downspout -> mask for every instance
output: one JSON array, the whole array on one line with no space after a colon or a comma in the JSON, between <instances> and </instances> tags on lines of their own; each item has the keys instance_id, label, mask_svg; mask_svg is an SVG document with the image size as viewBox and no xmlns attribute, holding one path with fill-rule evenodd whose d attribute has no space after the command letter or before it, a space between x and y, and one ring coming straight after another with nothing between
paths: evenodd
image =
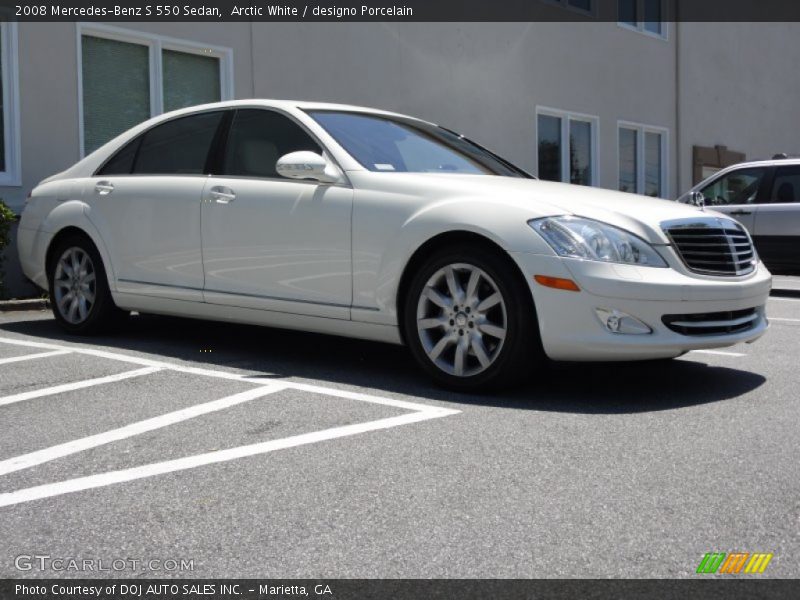
<instances>
[{"instance_id":1,"label":"downspout","mask_svg":"<svg viewBox=\"0 0 800 600\"><path fill-rule=\"evenodd\" d=\"M251 19L250 24L250 48L251 70L251 98L256 98L255 85L255 71L254 38L254 25L255 21Z\"/></svg>"},{"instance_id":2,"label":"downspout","mask_svg":"<svg viewBox=\"0 0 800 600\"><path fill-rule=\"evenodd\" d=\"M675 148L674 155L675 157L677 190L672 193L675 198L680 196L682 192L682 164L681 159L682 155L681 140L682 142L681 129L681 86L680 53L680 31L679 10L680 0L674 5L675 55Z\"/></svg>"}]
</instances>

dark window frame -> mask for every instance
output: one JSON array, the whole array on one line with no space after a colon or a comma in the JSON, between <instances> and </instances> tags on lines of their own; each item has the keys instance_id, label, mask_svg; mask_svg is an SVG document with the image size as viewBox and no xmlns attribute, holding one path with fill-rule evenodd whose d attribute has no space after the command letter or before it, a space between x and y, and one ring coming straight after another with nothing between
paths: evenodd
<instances>
[{"instance_id":1,"label":"dark window frame","mask_svg":"<svg viewBox=\"0 0 800 600\"><path fill-rule=\"evenodd\" d=\"M737 174L743 171L750 171L759 169L763 169L764 172L760 180L753 202L745 204L741 203L721 205L722 206L755 206L759 204L763 204L765 199L769 194L772 188L772 184L774 177L774 169L768 166L752 165L733 169L722 171L714 176L702 189L697 190L701 192L706 189L715 185L723 179ZM714 205L710 203L708 206L713 209Z\"/></svg>"},{"instance_id":2,"label":"dark window frame","mask_svg":"<svg viewBox=\"0 0 800 600\"><path fill-rule=\"evenodd\" d=\"M302 123L291 115L284 111L270 107L248 106L242 106L230 110L231 115L226 125L224 133L219 140L219 146L215 148L216 154L214 162L208 165L210 168L208 174L215 177L289 182L304 183L320 183L313 180L290 179L279 175L274 177L253 175L246 175L228 174L224 172L227 155L229 150L230 134L234 124L236 116L240 111L251 110L256 110L274 113L285 118L294 124L308 136L321 149L321 155L332 162L343 172L337 161L332 157L321 140Z\"/></svg>"},{"instance_id":3,"label":"dark window frame","mask_svg":"<svg viewBox=\"0 0 800 600\"><path fill-rule=\"evenodd\" d=\"M169 119L162 120L141 132L132 139L125 143L113 153L93 172L92 177L149 176L204 176L208 175L209 160L215 152L215 146L221 131L225 127L227 115L232 110L223 108L216 108L182 115ZM201 173L134 173L142 143L147 134L159 127L183 119L210 113L224 113L212 138L208 153ZM135 144L136 148L129 173L103 173L108 164L112 162L122 153Z\"/></svg>"},{"instance_id":4,"label":"dark window frame","mask_svg":"<svg viewBox=\"0 0 800 600\"><path fill-rule=\"evenodd\" d=\"M772 202L772 193L775 186L775 182L778 178L781 170L786 169L795 169L800 171L800 164L795 164L791 165L777 165L769 167L769 172L764 176L767 184L763 186L759 193L758 204L775 205L800 205L800 190L795 190L796 196L796 201L791 203Z\"/></svg>"}]
</instances>

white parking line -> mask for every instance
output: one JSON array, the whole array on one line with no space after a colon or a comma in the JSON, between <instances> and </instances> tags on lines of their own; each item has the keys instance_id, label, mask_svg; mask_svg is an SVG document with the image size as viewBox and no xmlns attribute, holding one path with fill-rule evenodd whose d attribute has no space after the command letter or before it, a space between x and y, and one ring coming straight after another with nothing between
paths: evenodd
<instances>
[{"instance_id":1,"label":"white parking line","mask_svg":"<svg viewBox=\"0 0 800 600\"><path fill-rule=\"evenodd\" d=\"M0 398L0 406L5 406L10 404L46 396L85 388L124 380L153 373L162 369L156 367L146 367L144 368L120 373L108 376L68 383L46 388L34 390Z\"/></svg>"},{"instance_id":2,"label":"white parking line","mask_svg":"<svg viewBox=\"0 0 800 600\"><path fill-rule=\"evenodd\" d=\"M175 371L184 373L249 383L262 386L274 385L274 380L265 379L229 372L188 366L145 358L78 346L64 346L18 339L14 338L0 338L0 343L55 350L62 350L95 357L127 362L138 365ZM397 400L350 391L307 384L284 381L281 385L292 388L317 393L411 410L429 410L431 406L412 402Z\"/></svg>"},{"instance_id":3,"label":"white parking line","mask_svg":"<svg viewBox=\"0 0 800 600\"><path fill-rule=\"evenodd\" d=\"M55 483L42 485L7 493L0 494L0 507L106 486L232 460L354 435L442 417L459 412L454 410L433 408L425 411L419 411L369 422L342 426L315 432L233 448L106 473L82 477Z\"/></svg>"},{"instance_id":4,"label":"white parking line","mask_svg":"<svg viewBox=\"0 0 800 600\"><path fill-rule=\"evenodd\" d=\"M786 322L800 322L800 319L788 318L783 318L769 317L769 321Z\"/></svg>"},{"instance_id":5,"label":"white parking line","mask_svg":"<svg viewBox=\"0 0 800 600\"><path fill-rule=\"evenodd\" d=\"M0 476L28 468L66 456L155 430L184 421L241 404L284 389L281 385L259 387L221 399L192 406L111 430L8 459L0 461Z\"/></svg>"},{"instance_id":6,"label":"white parking line","mask_svg":"<svg viewBox=\"0 0 800 600\"><path fill-rule=\"evenodd\" d=\"M240 394L152 418L109 431L16 457L0 462L0 475L16 471L173 424L287 388L397 408L412 411L406 414L363 423L354 424L258 443L111 472L87 476L0 494L0 507L134 480L275 451L458 414L459 410L445 408L310 384L269 380L223 371L193 367L78 346L66 346L9 338L0 338L1 343L81 354L136 364L144 368L107 377L57 386L0 399L0 405L42 395L57 393L163 370L168 370L254 384L257 388Z\"/></svg>"},{"instance_id":7,"label":"white parking line","mask_svg":"<svg viewBox=\"0 0 800 600\"><path fill-rule=\"evenodd\" d=\"M30 360L52 357L60 355L68 354L71 352L67 350L56 350L47 352L30 354L1 359L0 360L0 365L8 364Z\"/></svg>"},{"instance_id":8,"label":"white parking line","mask_svg":"<svg viewBox=\"0 0 800 600\"><path fill-rule=\"evenodd\" d=\"M691 353L696 353L705 354L725 356L732 357L744 357L748 355L741 353L728 352L709 350L695 350Z\"/></svg>"}]
</instances>

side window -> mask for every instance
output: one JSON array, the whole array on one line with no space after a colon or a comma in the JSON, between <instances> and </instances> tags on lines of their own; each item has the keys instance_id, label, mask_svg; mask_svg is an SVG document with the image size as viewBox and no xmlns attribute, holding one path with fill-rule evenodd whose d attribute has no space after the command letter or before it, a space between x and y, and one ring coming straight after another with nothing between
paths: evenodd
<instances>
[{"instance_id":1,"label":"side window","mask_svg":"<svg viewBox=\"0 0 800 600\"><path fill-rule=\"evenodd\" d=\"M210 148L223 115L223 112L210 112L179 118L157 126L143 134L141 143L133 170L133 174L203 174Z\"/></svg>"},{"instance_id":2,"label":"side window","mask_svg":"<svg viewBox=\"0 0 800 600\"><path fill-rule=\"evenodd\" d=\"M765 169L759 168L736 170L723 176L701 190L708 204L720 206L727 205L751 204L756 201L759 188L765 174Z\"/></svg>"},{"instance_id":3,"label":"side window","mask_svg":"<svg viewBox=\"0 0 800 600\"><path fill-rule=\"evenodd\" d=\"M773 203L796 203L800 202L800 166L778 167L774 180L768 202Z\"/></svg>"},{"instance_id":4,"label":"side window","mask_svg":"<svg viewBox=\"0 0 800 600\"><path fill-rule=\"evenodd\" d=\"M140 136L127 144L107 161L96 173L97 176L120 175L132 174L133 164L136 157L136 153L141 142L142 136Z\"/></svg>"},{"instance_id":5,"label":"side window","mask_svg":"<svg viewBox=\"0 0 800 600\"><path fill-rule=\"evenodd\" d=\"M321 148L299 125L285 116L273 111L261 109L242 109L237 111L229 132L222 174L231 175L270 178L278 177L276 166L277 160L286 154L297 151L310 151L321 154Z\"/></svg>"}]
</instances>

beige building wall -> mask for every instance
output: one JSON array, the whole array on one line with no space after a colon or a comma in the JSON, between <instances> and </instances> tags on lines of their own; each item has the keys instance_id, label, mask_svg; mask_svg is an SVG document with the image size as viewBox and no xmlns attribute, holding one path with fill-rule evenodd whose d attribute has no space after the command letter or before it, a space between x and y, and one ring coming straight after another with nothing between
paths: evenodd
<instances>
[{"instance_id":1,"label":"beige building wall","mask_svg":"<svg viewBox=\"0 0 800 600\"><path fill-rule=\"evenodd\" d=\"M281 24L255 23L254 45L256 94L268 97L311 99L368 105L415 115L459 131L535 173L536 169L536 107L541 106L598 116L599 186L617 187L617 120L627 120L675 130L675 52L673 42L624 29L615 23L507 23L307 24L293 23Z\"/></svg>"},{"instance_id":2,"label":"beige building wall","mask_svg":"<svg viewBox=\"0 0 800 600\"><path fill-rule=\"evenodd\" d=\"M800 23L680 23L678 27L680 110L680 125L679 136L681 140L680 189L685 191L692 186L692 149L694 145L709 147L724 145L730 150L746 154L748 160L770 158L777 153L800 154Z\"/></svg>"},{"instance_id":3,"label":"beige building wall","mask_svg":"<svg viewBox=\"0 0 800 600\"><path fill-rule=\"evenodd\" d=\"M18 23L17 28L18 47L22 185L18 187L0 187L0 195L12 208L20 209L26 195L39 181L71 165L80 158L78 88L78 29L76 23ZM142 32L230 48L233 52L234 81L234 97L247 97L253 95L250 39L251 29L249 23L228 23L222 26L211 23L143 23L126 25L119 29Z\"/></svg>"}]
</instances>

